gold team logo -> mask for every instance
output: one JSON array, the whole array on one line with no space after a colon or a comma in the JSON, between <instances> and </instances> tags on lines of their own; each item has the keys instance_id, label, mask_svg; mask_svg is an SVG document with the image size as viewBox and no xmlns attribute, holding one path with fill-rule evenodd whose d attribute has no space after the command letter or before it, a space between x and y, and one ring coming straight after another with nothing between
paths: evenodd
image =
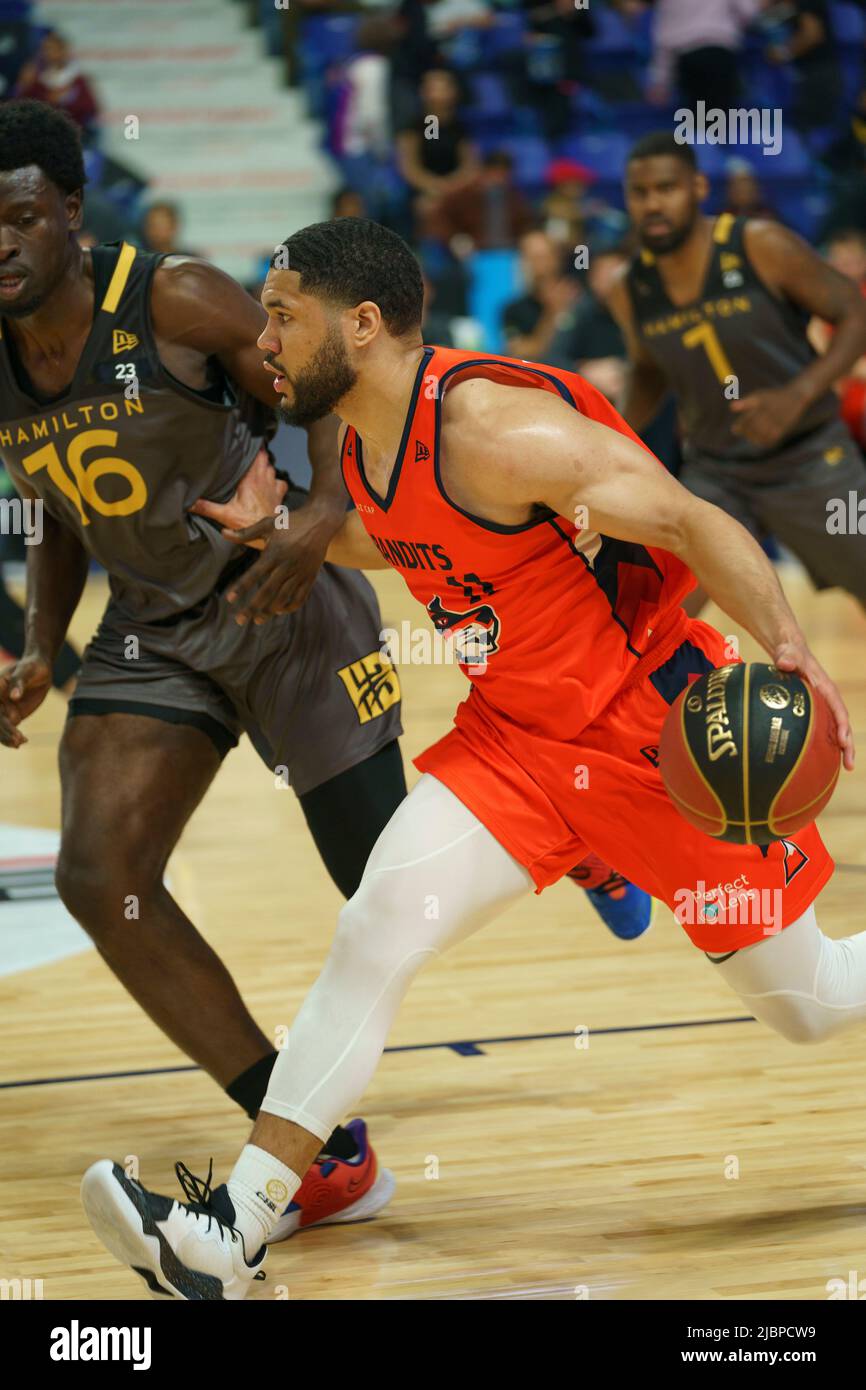
<instances>
[{"instance_id":1,"label":"gold team logo","mask_svg":"<svg viewBox=\"0 0 866 1390\"><path fill-rule=\"evenodd\" d=\"M134 333L130 333L119 329L113 329L112 348L114 356L121 352L133 349L139 344L139 339Z\"/></svg>"},{"instance_id":2,"label":"gold team logo","mask_svg":"<svg viewBox=\"0 0 866 1390\"><path fill-rule=\"evenodd\" d=\"M824 460L829 466L834 466L842 462L845 457L845 449L839 446L835 446L824 452Z\"/></svg>"},{"instance_id":3,"label":"gold team logo","mask_svg":"<svg viewBox=\"0 0 866 1390\"><path fill-rule=\"evenodd\" d=\"M273 1202L279 1204L285 1202L288 1197L288 1189L284 1183L280 1180L272 1179L267 1182L266 1187L266 1192Z\"/></svg>"},{"instance_id":4,"label":"gold team logo","mask_svg":"<svg viewBox=\"0 0 866 1390\"><path fill-rule=\"evenodd\" d=\"M790 704L791 698L790 692L780 685L768 684L760 687L759 696L760 700L771 709L785 709Z\"/></svg>"},{"instance_id":5,"label":"gold team logo","mask_svg":"<svg viewBox=\"0 0 866 1390\"><path fill-rule=\"evenodd\" d=\"M362 724L382 715L388 709L400 701L401 695L399 680L395 667L378 651L373 652L335 672L342 680Z\"/></svg>"}]
</instances>

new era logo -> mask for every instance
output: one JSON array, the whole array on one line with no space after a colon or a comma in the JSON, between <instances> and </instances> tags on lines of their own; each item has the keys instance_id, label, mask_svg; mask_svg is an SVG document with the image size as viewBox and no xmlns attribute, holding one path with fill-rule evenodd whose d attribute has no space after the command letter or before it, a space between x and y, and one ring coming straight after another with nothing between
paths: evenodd
<instances>
[{"instance_id":1,"label":"new era logo","mask_svg":"<svg viewBox=\"0 0 866 1390\"><path fill-rule=\"evenodd\" d=\"M115 355L123 351L135 348L139 343L139 339L134 333L130 333L116 328L113 332L113 354Z\"/></svg>"},{"instance_id":2,"label":"new era logo","mask_svg":"<svg viewBox=\"0 0 866 1390\"><path fill-rule=\"evenodd\" d=\"M415 452L415 462L416 462L428 459L430 455L428 447L420 441L416 441Z\"/></svg>"}]
</instances>

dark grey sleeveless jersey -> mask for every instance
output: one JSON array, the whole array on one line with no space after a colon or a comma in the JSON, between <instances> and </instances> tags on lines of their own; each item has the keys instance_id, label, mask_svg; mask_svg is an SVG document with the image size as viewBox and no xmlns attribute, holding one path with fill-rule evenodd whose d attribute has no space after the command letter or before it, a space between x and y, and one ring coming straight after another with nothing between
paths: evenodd
<instances>
[{"instance_id":1,"label":"dark grey sleeveless jersey","mask_svg":"<svg viewBox=\"0 0 866 1390\"><path fill-rule=\"evenodd\" d=\"M146 623L186 611L211 592L228 566L238 564L238 550L209 523L187 512L198 496L226 501L251 463L269 427L267 408L239 393L226 378L210 399L176 381L159 362L150 316L150 292L154 272L161 258L124 244L94 248L94 321L71 386L62 395L42 404L30 392L5 331L0 342L0 456L13 478L33 488L51 514L76 532L89 552L108 570L114 603Z\"/></svg>"},{"instance_id":2,"label":"dark grey sleeveless jersey","mask_svg":"<svg viewBox=\"0 0 866 1390\"><path fill-rule=\"evenodd\" d=\"M700 297L691 304L680 308L669 300L652 253L644 251L631 265L627 279L636 323L644 344L675 393L684 439L691 450L715 459L747 461L776 456L790 448L792 444L838 416L838 400L830 391L813 403L797 423L793 434L770 452L731 432L737 417L729 410L734 389L740 399L757 390L784 386L816 357L805 334L809 315L770 292L748 260L743 235L746 219L723 213L715 223L712 258Z\"/></svg>"}]
</instances>

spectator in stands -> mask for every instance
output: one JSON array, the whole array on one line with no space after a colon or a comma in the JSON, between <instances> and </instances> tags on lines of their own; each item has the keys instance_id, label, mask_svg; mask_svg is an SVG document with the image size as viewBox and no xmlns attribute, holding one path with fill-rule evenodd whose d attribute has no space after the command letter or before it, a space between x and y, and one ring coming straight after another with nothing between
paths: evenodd
<instances>
[{"instance_id":1,"label":"spectator in stands","mask_svg":"<svg viewBox=\"0 0 866 1390\"><path fill-rule=\"evenodd\" d=\"M732 159L726 164L725 210L737 216L755 217L777 219L777 214L764 200L761 188L753 168L747 161L740 159Z\"/></svg>"},{"instance_id":2,"label":"spectator in stands","mask_svg":"<svg viewBox=\"0 0 866 1390\"><path fill-rule=\"evenodd\" d=\"M786 0L785 11L794 10L792 31L786 43L772 45L765 56L774 64L790 64L795 85L795 95L792 119L797 128L804 129L833 125L838 111L841 80L834 44L829 0Z\"/></svg>"},{"instance_id":3,"label":"spectator in stands","mask_svg":"<svg viewBox=\"0 0 866 1390\"><path fill-rule=\"evenodd\" d=\"M428 27L428 17L432 0L399 0L397 8L389 17L394 31L393 42L390 46L391 58L390 103L392 129L396 132L411 126L415 118L419 91L424 73L438 59Z\"/></svg>"},{"instance_id":4,"label":"spectator in stands","mask_svg":"<svg viewBox=\"0 0 866 1390\"><path fill-rule=\"evenodd\" d=\"M391 132L388 95L389 79L388 53L392 50L396 37L393 21L389 16L375 16L362 22L357 33L358 51L345 62L342 69L345 95L335 153L362 161L381 160L390 154Z\"/></svg>"},{"instance_id":5,"label":"spectator in stands","mask_svg":"<svg viewBox=\"0 0 866 1390\"><path fill-rule=\"evenodd\" d=\"M653 50L649 71L649 98L657 104L666 104L677 88L685 106L694 109L698 101L706 102L706 108L730 109L738 105L740 92L738 57L745 29L761 8L765 0L656 0L653 9Z\"/></svg>"},{"instance_id":6,"label":"spectator in stands","mask_svg":"<svg viewBox=\"0 0 866 1390\"><path fill-rule=\"evenodd\" d=\"M859 228L843 228L834 234L827 246L826 259L836 270L854 280L866 298L866 231ZM862 357L855 365L848 377L836 383L836 389L840 397L842 415L851 434L862 449L866 452L866 357ZM810 325L809 335L814 347L822 353L827 350L833 331L831 326L822 320L814 320Z\"/></svg>"},{"instance_id":7,"label":"spectator in stands","mask_svg":"<svg viewBox=\"0 0 866 1390\"><path fill-rule=\"evenodd\" d=\"M621 210L613 209L601 200L588 197L587 192L597 176L591 169L571 159L561 158L552 161L546 170L545 177L550 190L542 202L543 229L573 255L575 248L599 239L610 240L617 239L626 233L628 226L627 218Z\"/></svg>"},{"instance_id":8,"label":"spectator in stands","mask_svg":"<svg viewBox=\"0 0 866 1390\"><path fill-rule=\"evenodd\" d=\"M534 107L548 140L557 140L568 133L572 124L571 97L580 82L585 80L584 43L596 33L596 20L592 13L593 5L577 6L573 0L521 0L527 26L524 47L520 56L516 100Z\"/></svg>"},{"instance_id":9,"label":"spectator in stands","mask_svg":"<svg viewBox=\"0 0 866 1390\"><path fill-rule=\"evenodd\" d=\"M545 359L550 365L578 371L604 393L616 405L621 396L625 379L627 353L621 331L607 308L606 302L611 286L630 258L630 253L621 245L602 246L591 250L587 272L587 291L563 314Z\"/></svg>"},{"instance_id":10,"label":"spectator in stands","mask_svg":"<svg viewBox=\"0 0 866 1390\"><path fill-rule=\"evenodd\" d=\"M419 114L397 137L397 156L400 170L405 180L414 191L436 201L446 193L470 182L477 174L477 161L465 127L457 113L461 92L454 74L445 68L430 69L424 76L420 92Z\"/></svg>"},{"instance_id":11,"label":"spectator in stands","mask_svg":"<svg viewBox=\"0 0 866 1390\"><path fill-rule=\"evenodd\" d=\"M178 242L181 225L180 211L176 204L166 201L151 203L143 215L140 238L143 247L146 251L164 254L195 255L200 253L180 246Z\"/></svg>"},{"instance_id":12,"label":"spectator in stands","mask_svg":"<svg viewBox=\"0 0 866 1390\"><path fill-rule=\"evenodd\" d=\"M368 217L368 212L362 194L353 188L343 186L333 196L331 208L331 220L346 217Z\"/></svg>"},{"instance_id":13,"label":"spectator in stands","mask_svg":"<svg viewBox=\"0 0 866 1390\"><path fill-rule=\"evenodd\" d=\"M569 314L580 295L580 286L569 270L572 264L560 245L543 231L535 230L525 234L520 241L521 266L526 292L506 306L503 315L503 329L509 355L532 361L545 361L558 330L567 326Z\"/></svg>"},{"instance_id":14,"label":"spectator in stands","mask_svg":"<svg viewBox=\"0 0 866 1390\"><path fill-rule=\"evenodd\" d=\"M84 132L91 133L98 118L98 104L90 83L73 57L67 40L57 30L49 30L43 37L36 58L23 67L12 95L19 98L29 98L47 103L64 111Z\"/></svg>"},{"instance_id":15,"label":"spectator in stands","mask_svg":"<svg viewBox=\"0 0 866 1390\"><path fill-rule=\"evenodd\" d=\"M532 227L535 219L531 206L512 182L513 159L506 151L494 151L484 157L479 172L472 181L448 193L441 199L429 220L430 233L451 246L459 256L473 251L513 247L522 235ZM456 247L452 245L454 237L462 241Z\"/></svg>"}]
</instances>

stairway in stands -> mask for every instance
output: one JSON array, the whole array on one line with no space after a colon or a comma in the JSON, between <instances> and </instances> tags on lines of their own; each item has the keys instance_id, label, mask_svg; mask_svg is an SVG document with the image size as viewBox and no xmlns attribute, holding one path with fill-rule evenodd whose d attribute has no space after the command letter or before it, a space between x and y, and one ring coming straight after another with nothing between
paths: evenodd
<instances>
[{"instance_id":1,"label":"stairway in stands","mask_svg":"<svg viewBox=\"0 0 866 1390\"><path fill-rule=\"evenodd\" d=\"M38 24L57 26L73 43L78 60L95 87L103 110L103 149L151 182L151 197L164 197L180 204L184 218L183 241L244 282L250 279L262 255L296 228L326 216L328 196L336 180L320 151L321 127L307 116L302 95L283 84L281 61L266 54L260 30L246 27L244 7L229 0L41 0L32 16ZM138 118L139 139L126 139L130 115Z\"/></svg>"}]
</instances>

